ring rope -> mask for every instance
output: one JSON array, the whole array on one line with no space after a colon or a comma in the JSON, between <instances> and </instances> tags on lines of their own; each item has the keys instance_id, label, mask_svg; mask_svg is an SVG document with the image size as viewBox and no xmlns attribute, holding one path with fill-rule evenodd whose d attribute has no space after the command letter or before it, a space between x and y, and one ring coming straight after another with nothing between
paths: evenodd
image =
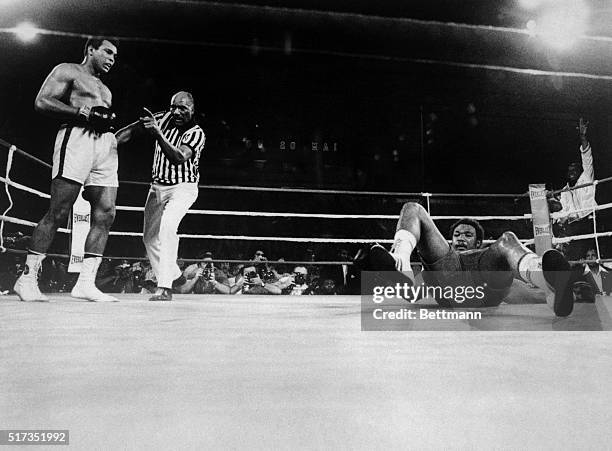
<instances>
[{"instance_id":1,"label":"ring rope","mask_svg":"<svg viewBox=\"0 0 612 451\"><path fill-rule=\"evenodd\" d=\"M11 146L15 147L15 152L40 164L50 169L52 169L52 165L32 155L27 152L16 147L4 140L0 138L0 145L4 146L8 148L13 147Z\"/></svg>"},{"instance_id":2,"label":"ring rope","mask_svg":"<svg viewBox=\"0 0 612 451\"><path fill-rule=\"evenodd\" d=\"M276 217L291 217L314 218L341 219L390 219L397 220L400 215L374 215L352 214L335 214L313 213L266 212L236 211L197 209L189 209L187 214L212 215L243 216ZM50 195L18 183L0 176L0 181L16 188L36 195L43 198L50 198ZM526 214L522 215L478 216L469 216L478 220L522 220L531 218L531 214ZM430 217L434 220L443 220L460 219L465 217L465 215L439 215ZM115 210L124 211L144 211L144 207L126 206L121 206L117 205Z\"/></svg>"},{"instance_id":3,"label":"ring rope","mask_svg":"<svg viewBox=\"0 0 612 451\"><path fill-rule=\"evenodd\" d=\"M13 144L9 149L7 161L5 170L6 180L10 180L10 173L12 166L13 158L16 148ZM5 190L9 203L7 209L3 212L3 216L7 215L14 205L8 184L5 184ZM4 246L4 221L0 221L0 252L4 252L7 250Z\"/></svg>"},{"instance_id":4,"label":"ring rope","mask_svg":"<svg viewBox=\"0 0 612 451\"><path fill-rule=\"evenodd\" d=\"M36 195L42 198L50 199L50 195L37 190L18 183L8 179L1 176L0 177L0 181L4 182L7 185L13 186L13 187Z\"/></svg>"},{"instance_id":5,"label":"ring rope","mask_svg":"<svg viewBox=\"0 0 612 451\"><path fill-rule=\"evenodd\" d=\"M555 195L563 192L567 192L587 187L591 186L595 186L602 183L606 183L612 181L612 176L602 179L596 180L582 184L571 187L567 186L561 189L548 192L548 195Z\"/></svg>"},{"instance_id":6,"label":"ring rope","mask_svg":"<svg viewBox=\"0 0 612 451\"><path fill-rule=\"evenodd\" d=\"M608 203L606 204L598 205L594 207L590 207L581 209L573 210L567 212L563 214L560 214L560 212L551 213L551 217L554 219L565 217L574 214L588 211L592 211L592 212L604 210L612 208L612 203Z\"/></svg>"},{"instance_id":7,"label":"ring rope","mask_svg":"<svg viewBox=\"0 0 612 451\"><path fill-rule=\"evenodd\" d=\"M593 210L593 231L595 235L595 240L597 256L597 260L601 258L600 250L599 241L597 233L597 217L596 212L594 207Z\"/></svg>"},{"instance_id":8,"label":"ring rope","mask_svg":"<svg viewBox=\"0 0 612 451\"><path fill-rule=\"evenodd\" d=\"M234 235L209 235L187 234L179 234L179 237L191 239L210 239L247 240L276 241L299 242L341 243L359 243L363 244L370 243L393 243L394 239L373 239L351 238L320 238L286 237L256 236ZM595 238L595 236L604 237L612 236L612 231L608 232L599 232L591 234L576 235L571 237L554 238L553 243L564 243L579 240ZM37 226L34 222L2 215L0 220L22 225L33 226ZM141 237L143 232L110 231L110 235L121 236L132 236ZM521 243L532 244L534 239L520 239ZM64 233L70 233L70 229L61 228L57 231ZM490 244L496 242L496 240L484 240L484 244Z\"/></svg>"},{"instance_id":9,"label":"ring rope","mask_svg":"<svg viewBox=\"0 0 612 451\"><path fill-rule=\"evenodd\" d=\"M272 265L323 265L346 265L351 266L355 264L351 261L282 261L268 260L264 263ZM225 262L229 263L258 264L262 261L248 260L216 259L209 260L214 263L221 263ZM111 256L104 256L103 259L116 260L127 260L148 261L147 257L112 256ZM612 258L604 258L606 259L587 260L585 259L573 261L569 261L569 263L586 264L593 262L602 264L607 263L612 263ZM26 250L8 248L7 253L19 254L23 255L28 254ZM54 257L67 259L71 257L66 254L46 253L46 257ZM180 258L183 262L197 263L202 261L202 259L192 258ZM421 262L410 261L412 266L422 266Z\"/></svg>"},{"instance_id":10,"label":"ring rope","mask_svg":"<svg viewBox=\"0 0 612 451\"><path fill-rule=\"evenodd\" d=\"M414 197L442 197L446 198L457 197L468 197L485 198L489 197L500 198L515 198L523 194L515 194L501 193L497 194L491 193L438 193L416 192L392 192L370 191L340 190L311 189L307 188L277 187L242 186L236 185L207 185L201 184L197 187L201 189L226 190L272 192L295 193L324 194L366 195L371 196ZM123 180L119 182L125 184L151 186L150 182Z\"/></svg>"},{"instance_id":11,"label":"ring rope","mask_svg":"<svg viewBox=\"0 0 612 451\"><path fill-rule=\"evenodd\" d=\"M398 219L400 215L368 215L334 214L298 213L276 212L260 212L238 211L212 210L195 210L189 209L188 214L244 216L279 217L303 217L337 219ZM50 198L50 195L18 183L4 177L0 176L0 181L23 191L29 192L43 198ZM531 219L531 214L526 214L522 215L479 216L469 216L478 220L514 220ZM553 213L550 216L554 219L581 212L588 211L599 211L612 208L612 202L594 207L569 211L565 214ZM466 216L442 215L431 216L433 220L456 219L460 219ZM122 206L117 206L116 209L123 211L144 211L144 207Z\"/></svg>"},{"instance_id":12,"label":"ring rope","mask_svg":"<svg viewBox=\"0 0 612 451\"><path fill-rule=\"evenodd\" d=\"M577 235L572 236L568 237L553 238L553 243L555 244L562 243L566 243L580 240L596 238L597 236L602 237L608 237L612 236L612 231L607 232L599 232L587 234Z\"/></svg>"},{"instance_id":13,"label":"ring rope","mask_svg":"<svg viewBox=\"0 0 612 451\"><path fill-rule=\"evenodd\" d=\"M399 215L374 215L352 214L336 214L314 213L266 212L240 211L189 209L188 214L209 215L242 216L265 217L290 217L313 218L342 219L391 219L395 220L399 219ZM526 215L504 216L469 216L479 220L515 220L528 219L532 216L529 214ZM144 207L122 206L117 206L116 209L122 211L144 211ZM445 216L431 216L433 220L454 219L460 219L466 216L455 216L451 215Z\"/></svg>"},{"instance_id":14,"label":"ring rope","mask_svg":"<svg viewBox=\"0 0 612 451\"><path fill-rule=\"evenodd\" d=\"M380 239L372 238L368 239L358 238L320 238L298 237L251 236L239 235L209 235L187 234L179 234L179 238L196 239L212 239L256 241L279 241L292 242L315 243L355 243L359 244L378 243L392 244L395 240L391 239ZM22 225L34 227L36 223L29 221L7 216L0 216L0 220ZM142 237L142 232L136 232L114 231L110 230L110 235L119 236L123 236ZM534 239L521 239L520 241L526 244L532 244ZM70 233L69 229L61 228L57 231L64 233ZM484 243L489 244L493 243L497 240L484 240Z\"/></svg>"}]
</instances>

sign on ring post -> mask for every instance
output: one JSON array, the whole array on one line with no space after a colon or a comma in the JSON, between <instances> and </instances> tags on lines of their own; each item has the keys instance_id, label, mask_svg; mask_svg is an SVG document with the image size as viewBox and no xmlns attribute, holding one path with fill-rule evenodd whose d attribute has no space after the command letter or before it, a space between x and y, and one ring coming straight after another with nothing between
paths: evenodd
<instances>
[{"instance_id":1,"label":"sign on ring post","mask_svg":"<svg viewBox=\"0 0 612 451\"><path fill-rule=\"evenodd\" d=\"M75 272L80 273L83 259L85 242L90 228L91 212L90 203L83 198L83 187L74 204L69 221L69 227L71 228L70 251L70 260L67 272Z\"/></svg>"},{"instance_id":2,"label":"sign on ring post","mask_svg":"<svg viewBox=\"0 0 612 451\"><path fill-rule=\"evenodd\" d=\"M529 191L532 219L534 239L536 253L541 256L547 250L552 248L552 241L551 224L547 199L545 184L529 184Z\"/></svg>"}]
</instances>

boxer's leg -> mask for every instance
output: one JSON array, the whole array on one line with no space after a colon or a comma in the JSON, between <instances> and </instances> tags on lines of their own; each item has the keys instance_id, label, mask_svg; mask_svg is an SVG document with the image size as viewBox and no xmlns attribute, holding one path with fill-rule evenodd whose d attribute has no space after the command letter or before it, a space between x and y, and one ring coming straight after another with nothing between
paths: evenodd
<instances>
[{"instance_id":1,"label":"boxer's leg","mask_svg":"<svg viewBox=\"0 0 612 451\"><path fill-rule=\"evenodd\" d=\"M548 292L547 301L557 316L566 316L570 314L573 308L572 276L569 265L561 253L555 250L549 250L541 257L531 251L521 243L513 232L504 232L498 240L486 250L480 260L479 269L493 277L502 278L511 271L515 278L532 284ZM499 283L499 280L493 280L492 283Z\"/></svg>"},{"instance_id":2,"label":"boxer's leg","mask_svg":"<svg viewBox=\"0 0 612 451\"><path fill-rule=\"evenodd\" d=\"M110 229L115 219L115 205L117 193L117 188L108 186L85 186L85 197L89 200L91 207L91 226L84 247L85 254L94 254L102 256L106 245Z\"/></svg>"},{"instance_id":3,"label":"boxer's leg","mask_svg":"<svg viewBox=\"0 0 612 451\"><path fill-rule=\"evenodd\" d=\"M59 227L65 225L72 206L79 194L81 186L78 182L60 178L54 178L51 184L51 196L49 209L34 229L30 242L25 268L23 273L16 282L14 289L22 301L47 301L48 297L40 292L37 280L40 267Z\"/></svg>"},{"instance_id":4,"label":"boxer's leg","mask_svg":"<svg viewBox=\"0 0 612 451\"><path fill-rule=\"evenodd\" d=\"M117 188L113 186L95 186L91 185L85 187L84 193L91 206L91 226L85 244L83 261L80 274L71 295L75 297L97 302L110 302L117 301L117 299L100 291L95 284L96 275L101 262L111 226L115 217L115 204L117 192Z\"/></svg>"},{"instance_id":5,"label":"boxer's leg","mask_svg":"<svg viewBox=\"0 0 612 451\"><path fill-rule=\"evenodd\" d=\"M395 240L399 241L400 251L402 251L405 241L414 241L415 245L421 256L426 262L434 262L446 256L449 250L449 244L437 227L426 210L419 204L414 202L410 202L403 205L396 228ZM408 232L414 239L403 240L402 236L409 236L404 232ZM406 247L403 254L411 253L410 247ZM398 243L393 245L398 252Z\"/></svg>"},{"instance_id":6,"label":"boxer's leg","mask_svg":"<svg viewBox=\"0 0 612 451\"><path fill-rule=\"evenodd\" d=\"M417 248L422 259L431 264L445 257L449 252L449 244L438 229L425 209L418 203L408 202L402 207L394 238L394 244L390 255L382 246L376 245L370 251L371 269L389 271L395 269L402 272L407 273L408 277L413 278L410 262L410 257L414 249Z\"/></svg>"},{"instance_id":7,"label":"boxer's leg","mask_svg":"<svg viewBox=\"0 0 612 451\"><path fill-rule=\"evenodd\" d=\"M75 181L59 178L55 178L51 184L51 194L49 210L47 212L39 222L33 231L29 247L31 251L41 254L46 253L52 242L58 228L66 224L72 207L79 194L81 188L81 184Z\"/></svg>"}]
</instances>

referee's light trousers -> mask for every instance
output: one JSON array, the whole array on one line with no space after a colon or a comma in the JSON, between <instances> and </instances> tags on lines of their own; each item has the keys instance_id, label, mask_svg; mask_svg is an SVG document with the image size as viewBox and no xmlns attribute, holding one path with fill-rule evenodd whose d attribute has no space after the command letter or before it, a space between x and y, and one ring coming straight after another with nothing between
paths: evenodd
<instances>
[{"instance_id":1,"label":"referee's light trousers","mask_svg":"<svg viewBox=\"0 0 612 451\"><path fill-rule=\"evenodd\" d=\"M158 281L158 287L171 288L173 280L182 275L177 263L179 245L178 228L183 218L198 197L198 188L196 183L183 183L167 186L153 183L149 191L144 212L144 227L143 240L150 262Z\"/></svg>"}]
</instances>

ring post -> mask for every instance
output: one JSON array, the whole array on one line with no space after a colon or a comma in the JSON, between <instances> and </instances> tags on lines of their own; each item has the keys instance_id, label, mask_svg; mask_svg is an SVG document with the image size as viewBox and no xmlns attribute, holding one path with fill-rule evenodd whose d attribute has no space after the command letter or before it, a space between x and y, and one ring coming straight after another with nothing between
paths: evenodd
<instances>
[{"instance_id":1,"label":"ring post","mask_svg":"<svg viewBox=\"0 0 612 451\"><path fill-rule=\"evenodd\" d=\"M547 250L552 248L552 238L550 217L546 193L546 189L544 184L529 184L529 190L535 247L536 253L541 256Z\"/></svg>"}]
</instances>

